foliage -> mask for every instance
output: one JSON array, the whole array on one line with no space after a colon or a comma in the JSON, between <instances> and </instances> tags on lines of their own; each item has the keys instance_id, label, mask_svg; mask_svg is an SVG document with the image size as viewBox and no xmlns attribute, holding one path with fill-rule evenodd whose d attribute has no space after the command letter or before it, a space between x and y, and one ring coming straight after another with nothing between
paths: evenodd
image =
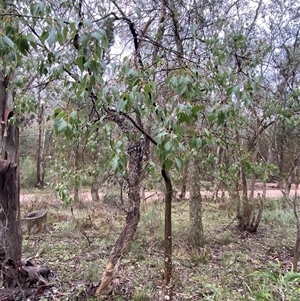
<instances>
[{"instance_id":1,"label":"foliage","mask_svg":"<svg viewBox=\"0 0 300 301\"><path fill-rule=\"evenodd\" d=\"M284 273L280 270L267 272L254 272L255 280L258 284L256 290L249 289L252 297L259 301L262 300L267 301L286 300L295 301L299 299L300 295L299 285L300 277L300 273L292 272L293 271Z\"/></svg>"}]
</instances>

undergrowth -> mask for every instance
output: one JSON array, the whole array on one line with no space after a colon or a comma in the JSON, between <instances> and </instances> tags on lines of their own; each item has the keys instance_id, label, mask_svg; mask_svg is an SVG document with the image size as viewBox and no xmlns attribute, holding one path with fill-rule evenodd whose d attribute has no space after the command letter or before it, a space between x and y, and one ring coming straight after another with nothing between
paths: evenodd
<instances>
[{"instance_id":1,"label":"undergrowth","mask_svg":"<svg viewBox=\"0 0 300 301\"><path fill-rule=\"evenodd\" d=\"M204 248L197 248L190 243L188 234L189 224L189 205L187 201L173 203L173 274L174 300L218 300L222 301L259 300L275 301L280 300L299 301L299 274L291 272L291 263L293 252L295 229L292 211L288 206L283 206L280 200L269 201L263 213L263 219L256 234L250 234L238 231L232 217L225 212L204 204L203 209L203 216L206 244ZM124 224L125 216L123 212L110 205L106 199L104 204L85 203L84 209L68 208L59 205L47 206L48 212L47 232L23 237L23 247L24 257L35 256L39 263L50 267L53 272L55 280L53 284L57 286L63 300L89 299L87 287L100 280L110 251ZM112 292L105 300L162 300L164 271L163 255L164 249L164 206L162 202L149 203L147 211L142 211L140 223L131 246L122 259L112 286ZM26 212L35 206L22 206L22 211ZM280 299L283 294L286 299Z\"/></svg>"}]
</instances>

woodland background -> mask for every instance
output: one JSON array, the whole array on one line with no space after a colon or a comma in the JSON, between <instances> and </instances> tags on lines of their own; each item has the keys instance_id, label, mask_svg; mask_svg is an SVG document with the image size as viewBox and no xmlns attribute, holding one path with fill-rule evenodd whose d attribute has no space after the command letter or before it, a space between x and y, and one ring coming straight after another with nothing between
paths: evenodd
<instances>
[{"instance_id":1,"label":"woodland background","mask_svg":"<svg viewBox=\"0 0 300 301\"><path fill-rule=\"evenodd\" d=\"M9 129L18 129L19 143L15 162L19 163L21 198L20 208L22 214L34 209L49 208L48 235L23 236L23 254L29 255L40 247L52 264L51 269L60 276L61 288L50 293L88 298L92 295L113 300L248 300L298 300L300 225L298 215L300 100L300 4L296 1L235 0L169 1L94 1L90 0L60 1L24 1L0 1L0 24L1 159L9 161L3 140ZM275 188L280 192L278 198L269 198L267 191ZM54 252L68 268L59 268L53 257ZM62 245L72 245L75 249L64 254ZM78 282L83 269L86 273L80 283L82 290L78 292ZM52 243L58 236L59 244ZM89 266L89 260L98 264ZM72 232L81 238L73 237Z\"/></svg>"}]
</instances>

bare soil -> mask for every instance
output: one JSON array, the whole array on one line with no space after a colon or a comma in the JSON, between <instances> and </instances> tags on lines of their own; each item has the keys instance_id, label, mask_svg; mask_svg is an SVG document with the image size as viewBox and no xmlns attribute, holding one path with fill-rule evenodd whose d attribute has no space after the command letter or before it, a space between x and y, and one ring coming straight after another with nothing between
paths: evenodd
<instances>
[{"instance_id":1,"label":"bare soil","mask_svg":"<svg viewBox=\"0 0 300 301\"><path fill-rule=\"evenodd\" d=\"M30 202L43 199L47 203L61 203L61 200L58 199L57 195L53 192L45 195L44 193L39 194L23 191L20 196L20 201L24 203L25 202ZM283 194L277 183L268 183L267 185L266 198L282 198ZM146 191L145 194L145 201L150 202L162 201L164 197L164 193L161 191ZM86 190L83 190L79 193L79 197L82 202L88 202L92 201L90 191ZM256 183L255 188L254 197L256 198L260 195L262 195L263 183ZM213 193L212 191L201 191L202 197L212 197ZM295 185L293 184L290 191L290 196L295 196ZM100 199L104 200L102 199L105 197L105 193L100 191L99 194ZM189 198L189 192L187 192L186 197ZM221 196L221 192L219 192L219 196ZM228 193L224 194L228 196Z\"/></svg>"}]
</instances>

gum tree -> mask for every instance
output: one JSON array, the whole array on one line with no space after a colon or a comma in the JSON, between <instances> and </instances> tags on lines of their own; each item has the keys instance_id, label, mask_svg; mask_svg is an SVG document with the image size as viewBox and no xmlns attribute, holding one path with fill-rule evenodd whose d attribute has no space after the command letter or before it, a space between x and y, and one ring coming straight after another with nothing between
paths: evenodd
<instances>
[{"instance_id":1,"label":"gum tree","mask_svg":"<svg viewBox=\"0 0 300 301\"><path fill-rule=\"evenodd\" d=\"M9 17L0 16L1 23L0 48L0 150L0 260L1 286L8 288L15 288L18 284L19 268L21 263L22 245L22 239L20 223L19 174L19 133L18 129L13 121L16 117L13 110L14 102L14 94L10 87L10 83L14 75L15 68L18 62L18 58L14 48L15 42L20 45L20 49L24 50L20 44L22 38L21 34L18 32L16 24L12 23ZM0 11L13 11L4 1L0 6ZM12 63L7 65L7 60Z\"/></svg>"}]
</instances>

